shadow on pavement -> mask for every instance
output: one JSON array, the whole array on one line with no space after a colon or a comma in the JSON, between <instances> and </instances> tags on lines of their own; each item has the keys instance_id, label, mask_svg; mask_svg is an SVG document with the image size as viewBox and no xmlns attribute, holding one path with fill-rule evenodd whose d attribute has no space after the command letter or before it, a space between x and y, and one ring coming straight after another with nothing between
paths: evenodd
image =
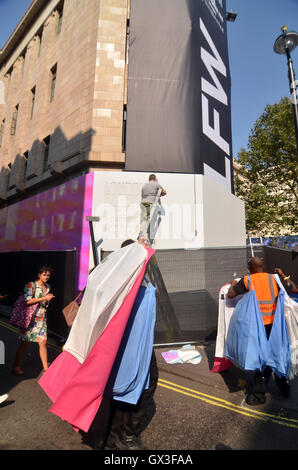
<instances>
[{"instance_id":1,"label":"shadow on pavement","mask_svg":"<svg viewBox=\"0 0 298 470\"><path fill-rule=\"evenodd\" d=\"M1 404L0 403L0 408L4 408L8 406L12 405L16 402L13 400L8 400L6 401Z\"/></svg>"},{"instance_id":2,"label":"shadow on pavement","mask_svg":"<svg viewBox=\"0 0 298 470\"><path fill-rule=\"evenodd\" d=\"M215 448L215 450L233 450L232 448L221 443L219 444L217 444Z\"/></svg>"},{"instance_id":3,"label":"shadow on pavement","mask_svg":"<svg viewBox=\"0 0 298 470\"><path fill-rule=\"evenodd\" d=\"M214 362L215 352L216 343L214 341L208 343L204 345L204 351L206 356L208 367L210 373L210 377L215 377L216 375L221 376L227 388L230 393L235 393L246 389L247 385L250 380L249 374L236 367L234 367L226 371L213 374L212 372Z\"/></svg>"},{"instance_id":4,"label":"shadow on pavement","mask_svg":"<svg viewBox=\"0 0 298 470\"><path fill-rule=\"evenodd\" d=\"M0 339L4 342L5 348L5 364L0 366L0 395L3 394L8 393L21 382L33 379L37 379L40 375L42 371L42 366L39 354L39 348L37 343L29 343L25 351L22 361L21 366L24 372L24 374L20 376L16 375L11 372L15 357L16 352L20 342L18 338L18 334L10 329L0 326ZM53 362L60 352L57 351L48 346L48 359L49 363Z\"/></svg>"}]
</instances>

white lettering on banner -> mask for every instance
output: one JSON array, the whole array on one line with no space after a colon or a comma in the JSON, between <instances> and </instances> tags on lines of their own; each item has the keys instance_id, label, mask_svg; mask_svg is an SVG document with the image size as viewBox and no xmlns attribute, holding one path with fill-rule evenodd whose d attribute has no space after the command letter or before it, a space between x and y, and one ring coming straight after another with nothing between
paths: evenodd
<instances>
[{"instance_id":1,"label":"white lettering on banner","mask_svg":"<svg viewBox=\"0 0 298 470\"><path fill-rule=\"evenodd\" d=\"M204 175L215 181L219 184L225 187L230 191L231 191L231 176L230 165L230 161L226 156L225 159L225 171L226 177L225 177L216 171L204 162Z\"/></svg>"},{"instance_id":2,"label":"white lettering on banner","mask_svg":"<svg viewBox=\"0 0 298 470\"><path fill-rule=\"evenodd\" d=\"M212 84L202 77L201 81L202 93L202 129L204 134L230 157L230 144L220 135L220 116L218 112L214 107L213 112L213 128L210 124L209 113L209 101L205 94L209 95L226 106L228 105L227 96L214 70L216 70L226 77L227 73L225 65L218 51L201 18L200 19L200 28L213 53L213 56L202 47L201 48L201 58L215 84ZM229 159L225 156L225 167L226 175L225 177L208 165L204 163L204 174L228 188L231 192L231 171Z\"/></svg>"},{"instance_id":3,"label":"white lettering on banner","mask_svg":"<svg viewBox=\"0 0 298 470\"><path fill-rule=\"evenodd\" d=\"M220 119L219 114L214 108L213 118L214 116L214 129L209 123L209 102L206 96L202 94L202 122L203 130L204 134L226 153L229 155L230 153L230 147L228 143L221 137L220 132Z\"/></svg>"},{"instance_id":4,"label":"white lettering on banner","mask_svg":"<svg viewBox=\"0 0 298 470\"><path fill-rule=\"evenodd\" d=\"M221 12L223 8L223 4L222 0L217 0L216 4L216 0L202 0L205 4L206 6L209 10L211 15L216 22L220 29L223 34L224 32L224 28L223 26L224 22L224 18ZM220 10L217 5L217 4L218 3L220 7Z\"/></svg>"},{"instance_id":5,"label":"white lettering on banner","mask_svg":"<svg viewBox=\"0 0 298 470\"><path fill-rule=\"evenodd\" d=\"M200 28L204 35L214 55L214 57L201 46L201 57L204 63L216 86L213 85L204 78L202 77L201 81L202 91L209 95L213 97L227 106L227 96L214 70L214 69L218 71L226 77L226 68L206 28L202 20L200 18Z\"/></svg>"}]
</instances>

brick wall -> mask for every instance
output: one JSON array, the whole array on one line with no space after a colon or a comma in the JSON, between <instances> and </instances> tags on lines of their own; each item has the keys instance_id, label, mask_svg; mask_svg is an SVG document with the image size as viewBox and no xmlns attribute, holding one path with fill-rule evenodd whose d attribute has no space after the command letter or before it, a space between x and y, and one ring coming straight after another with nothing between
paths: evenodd
<instances>
[{"instance_id":1,"label":"brick wall","mask_svg":"<svg viewBox=\"0 0 298 470\"><path fill-rule=\"evenodd\" d=\"M122 151L122 138L123 104L125 93L125 68L126 24L128 12L127 0L64 0L62 27L59 34L57 29L59 18L57 7L62 3L57 0L51 0L24 34L23 39L0 69L0 79L4 85L4 104L0 108L0 122L5 119L4 133L0 150L0 199L12 200L21 191L26 190L25 196L30 193L30 189L46 184L56 178L57 174L70 173L82 167L90 166L104 169L108 164L122 169L125 157ZM50 102L51 80L51 69L57 64L56 82L54 99ZM10 135L12 116L18 104L18 114L15 135ZM49 136L50 140L48 159L49 167L45 169L44 162L45 146L44 139ZM34 112L32 116L32 90L35 86ZM27 163L24 155L25 151L29 153ZM40 43L40 31L42 31L41 46Z\"/></svg>"}]
</instances>

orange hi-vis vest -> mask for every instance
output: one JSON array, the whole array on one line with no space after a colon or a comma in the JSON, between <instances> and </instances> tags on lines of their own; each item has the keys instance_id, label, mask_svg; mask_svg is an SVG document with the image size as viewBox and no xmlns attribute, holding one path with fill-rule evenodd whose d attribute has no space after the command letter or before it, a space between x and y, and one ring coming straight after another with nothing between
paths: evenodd
<instances>
[{"instance_id":1,"label":"orange hi-vis vest","mask_svg":"<svg viewBox=\"0 0 298 470\"><path fill-rule=\"evenodd\" d=\"M278 286L272 274L264 273L256 273L251 275L250 274L250 278L252 286L249 285L248 276L244 276L244 282L247 289L251 290L252 287L255 290L261 313L264 325L272 324L274 319L275 312L277 303L277 298L279 291Z\"/></svg>"}]
</instances>

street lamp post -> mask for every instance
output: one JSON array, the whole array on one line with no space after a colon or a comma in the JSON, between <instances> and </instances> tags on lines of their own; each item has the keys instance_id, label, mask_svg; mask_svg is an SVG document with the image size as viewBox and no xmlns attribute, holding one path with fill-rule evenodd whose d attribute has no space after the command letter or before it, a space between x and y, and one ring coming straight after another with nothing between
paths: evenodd
<instances>
[{"instance_id":1,"label":"street lamp post","mask_svg":"<svg viewBox=\"0 0 298 470\"><path fill-rule=\"evenodd\" d=\"M233 22L235 22L236 19L238 14L235 12L231 10L229 10L226 14L226 21Z\"/></svg>"},{"instance_id":2,"label":"street lamp post","mask_svg":"<svg viewBox=\"0 0 298 470\"><path fill-rule=\"evenodd\" d=\"M278 54L283 54L287 56L288 64L288 75L292 102L295 131L296 139L296 147L298 152L298 112L297 91L297 87L298 83L295 79L295 74L293 66L293 62L291 56L291 51L295 49L298 44L298 34L294 31L287 31L287 26L281 27L282 33L276 40L274 46L274 51Z\"/></svg>"}]
</instances>

